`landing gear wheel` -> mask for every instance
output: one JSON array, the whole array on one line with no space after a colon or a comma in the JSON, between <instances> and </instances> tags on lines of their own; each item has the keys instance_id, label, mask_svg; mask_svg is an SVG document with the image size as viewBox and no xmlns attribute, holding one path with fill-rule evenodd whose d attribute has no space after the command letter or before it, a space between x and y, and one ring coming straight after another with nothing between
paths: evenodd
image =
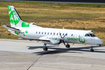
<instances>
[{"instance_id":1,"label":"landing gear wheel","mask_svg":"<svg viewBox=\"0 0 105 70\"><path fill-rule=\"evenodd\" d=\"M44 47L43 50L46 51L49 49L46 47Z\"/></svg>"},{"instance_id":2,"label":"landing gear wheel","mask_svg":"<svg viewBox=\"0 0 105 70\"><path fill-rule=\"evenodd\" d=\"M67 43L66 48L70 48L70 45L68 44Z\"/></svg>"},{"instance_id":3,"label":"landing gear wheel","mask_svg":"<svg viewBox=\"0 0 105 70\"><path fill-rule=\"evenodd\" d=\"M90 52L94 52L94 50L92 46L91 47Z\"/></svg>"},{"instance_id":4,"label":"landing gear wheel","mask_svg":"<svg viewBox=\"0 0 105 70\"><path fill-rule=\"evenodd\" d=\"M90 52L94 52L94 49L90 49Z\"/></svg>"},{"instance_id":5,"label":"landing gear wheel","mask_svg":"<svg viewBox=\"0 0 105 70\"><path fill-rule=\"evenodd\" d=\"M46 51L49 49L45 46L48 44L44 43L45 48L44 46L43 50Z\"/></svg>"},{"instance_id":6,"label":"landing gear wheel","mask_svg":"<svg viewBox=\"0 0 105 70\"><path fill-rule=\"evenodd\" d=\"M100 43L99 46L102 46Z\"/></svg>"}]
</instances>

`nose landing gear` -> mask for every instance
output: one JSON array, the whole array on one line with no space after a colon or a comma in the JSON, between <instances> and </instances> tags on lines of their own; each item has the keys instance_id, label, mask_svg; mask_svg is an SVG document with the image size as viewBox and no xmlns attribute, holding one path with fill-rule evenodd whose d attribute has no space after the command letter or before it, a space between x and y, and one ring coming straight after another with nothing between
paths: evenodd
<instances>
[{"instance_id":1,"label":"nose landing gear","mask_svg":"<svg viewBox=\"0 0 105 70\"><path fill-rule=\"evenodd\" d=\"M94 52L94 50L92 46L91 47L90 52Z\"/></svg>"},{"instance_id":2,"label":"nose landing gear","mask_svg":"<svg viewBox=\"0 0 105 70\"><path fill-rule=\"evenodd\" d=\"M102 46L100 43L99 46Z\"/></svg>"}]
</instances>

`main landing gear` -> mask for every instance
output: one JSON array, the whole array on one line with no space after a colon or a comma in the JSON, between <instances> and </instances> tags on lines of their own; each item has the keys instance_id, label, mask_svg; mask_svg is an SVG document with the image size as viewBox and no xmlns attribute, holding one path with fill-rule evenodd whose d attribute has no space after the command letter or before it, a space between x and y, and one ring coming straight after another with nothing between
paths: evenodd
<instances>
[{"instance_id":1,"label":"main landing gear","mask_svg":"<svg viewBox=\"0 0 105 70\"><path fill-rule=\"evenodd\" d=\"M49 49L45 46L48 44L44 43L44 45L43 50L46 51Z\"/></svg>"},{"instance_id":2,"label":"main landing gear","mask_svg":"<svg viewBox=\"0 0 105 70\"><path fill-rule=\"evenodd\" d=\"M48 48L45 46L48 44L44 43L43 51L44 49L44 51L48 51ZM67 42L67 45L65 45L66 48L70 48L70 46Z\"/></svg>"},{"instance_id":3,"label":"main landing gear","mask_svg":"<svg viewBox=\"0 0 105 70\"><path fill-rule=\"evenodd\" d=\"M67 42L67 44L66 46L65 44L66 48L70 48L70 46Z\"/></svg>"},{"instance_id":4,"label":"main landing gear","mask_svg":"<svg viewBox=\"0 0 105 70\"><path fill-rule=\"evenodd\" d=\"M94 52L94 50L92 46L91 47L90 52Z\"/></svg>"}]
</instances>

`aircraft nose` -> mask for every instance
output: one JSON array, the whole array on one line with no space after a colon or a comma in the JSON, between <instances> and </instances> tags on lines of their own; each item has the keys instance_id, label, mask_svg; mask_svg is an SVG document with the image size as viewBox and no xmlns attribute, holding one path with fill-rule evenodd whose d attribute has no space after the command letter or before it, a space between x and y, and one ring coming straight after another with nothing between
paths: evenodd
<instances>
[{"instance_id":1,"label":"aircraft nose","mask_svg":"<svg viewBox=\"0 0 105 70\"><path fill-rule=\"evenodd\" d=\"M96 37L92 40L94 43L94 44L99 45L101 45L103 42L100 38Z\"/></svg>"},{"instance_id":2,"label":"aircraft nose","mask_svg":"<svg viewBox=\"0 0 105 70\"><path fill-rule=\"evenodd\" d=\"M99 42L101 44L104 42L100 39Z\"/></svg>"},{"instance_id":3,"label":"aircraft nose","mask_svg":"<svg viewBox=\"0 0 105 70\"><path fill-rule=\"evenodd\" d=\"M100 45L104 42L99 38L98 39L97 43Z\"/></svg>"}]
</instances>

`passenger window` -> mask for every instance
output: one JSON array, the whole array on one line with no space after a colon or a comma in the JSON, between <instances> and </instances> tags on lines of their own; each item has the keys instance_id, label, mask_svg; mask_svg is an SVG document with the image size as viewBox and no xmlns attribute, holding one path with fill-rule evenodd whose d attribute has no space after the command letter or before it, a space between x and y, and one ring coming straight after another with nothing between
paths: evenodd
<instances>
[{"instance_id":1,"label":"passenger window","mask_svg":"<svg viewBox=\"0 0 105 70\"><path fill-rule=\"evenodd\" d=\"M59 33L55 34L58 35L58 34Z\"/></svg>"},{"instance_id":2,"label":"passenger window","mask_svg":"<svg viewBox=\"0 0 105 70\"><path fill-rule=\"evenodd\" d=\"M70 35L73 36L73 34Z\"/></svg>"},{"instance_id":3,"label":"passenger window","mask_svg":"<svg viewBox=\"0 0 105 70\"><path fill-rule=\"evenodd\" d=\"M49 31L47 34L49 35Z\"/></svg>"},{"instance_id":4,"label":"passenger window","mask_svg":"<svg viewBox=\"0 0 105 70\"><path fill-rule=\"evenodd\" d=\"M37 32L36 33L37 35Z\"/></svg>"},{"instance_id":5,"label":"passenger window","mask_svg":"<svg viewBox=\"0 0 105 70\"><path fill-rule=\"evenodd\" d=\"M63 34L64 36L64 33Z\"/></svg>"},{"instance_id":6,"label":"passenger window","mask_svg":"<svg viewBox=\"0 0 105 70\"><path fill-rule=\"evenodd\" d=\"M55 33L52 34L55 35Z\"/></svg>"},{"instance_id":7,"label":"passenger window","mask_svg":"<svg viewBox=\"0 0 105 70\"><path fill-rule=\"evenodd\" d=\"M67 37L67 32L66 35Z\"/></svg>"},{"instance_id":8,"label":"passenger window","mask_svg":"<svg viewBox=\"0 0 105 70\"><path fill-rule=\"evenodd\" d=\"M40 32L39 33L40 35Z\"/></svg>"},{"instance_id":9,"label":"passenger window","mask_svg":"<svg viewBox=\"0 0 105 70\"><path fill-rule=\"evenodd\" d=\"M52 33L49 34L52 35Z\"/></svg>"},{"instance_id":10,"label":"passenger window","mask_svg":"<svg viewBox=\"0 0 105 70\"><path fill-rule=\"evenodd\" d=\"M43 32L42 33L43 35Z\"/></svg>"},{"instance_id":11,"label":"passenger window","mask_svg":"<svg viewBox=\"0 0 105 70\"><path fill-rule=\"evenodd\" d=\"M45 33L46 35L46 32Z\"/></svg>"}]
</instances>

